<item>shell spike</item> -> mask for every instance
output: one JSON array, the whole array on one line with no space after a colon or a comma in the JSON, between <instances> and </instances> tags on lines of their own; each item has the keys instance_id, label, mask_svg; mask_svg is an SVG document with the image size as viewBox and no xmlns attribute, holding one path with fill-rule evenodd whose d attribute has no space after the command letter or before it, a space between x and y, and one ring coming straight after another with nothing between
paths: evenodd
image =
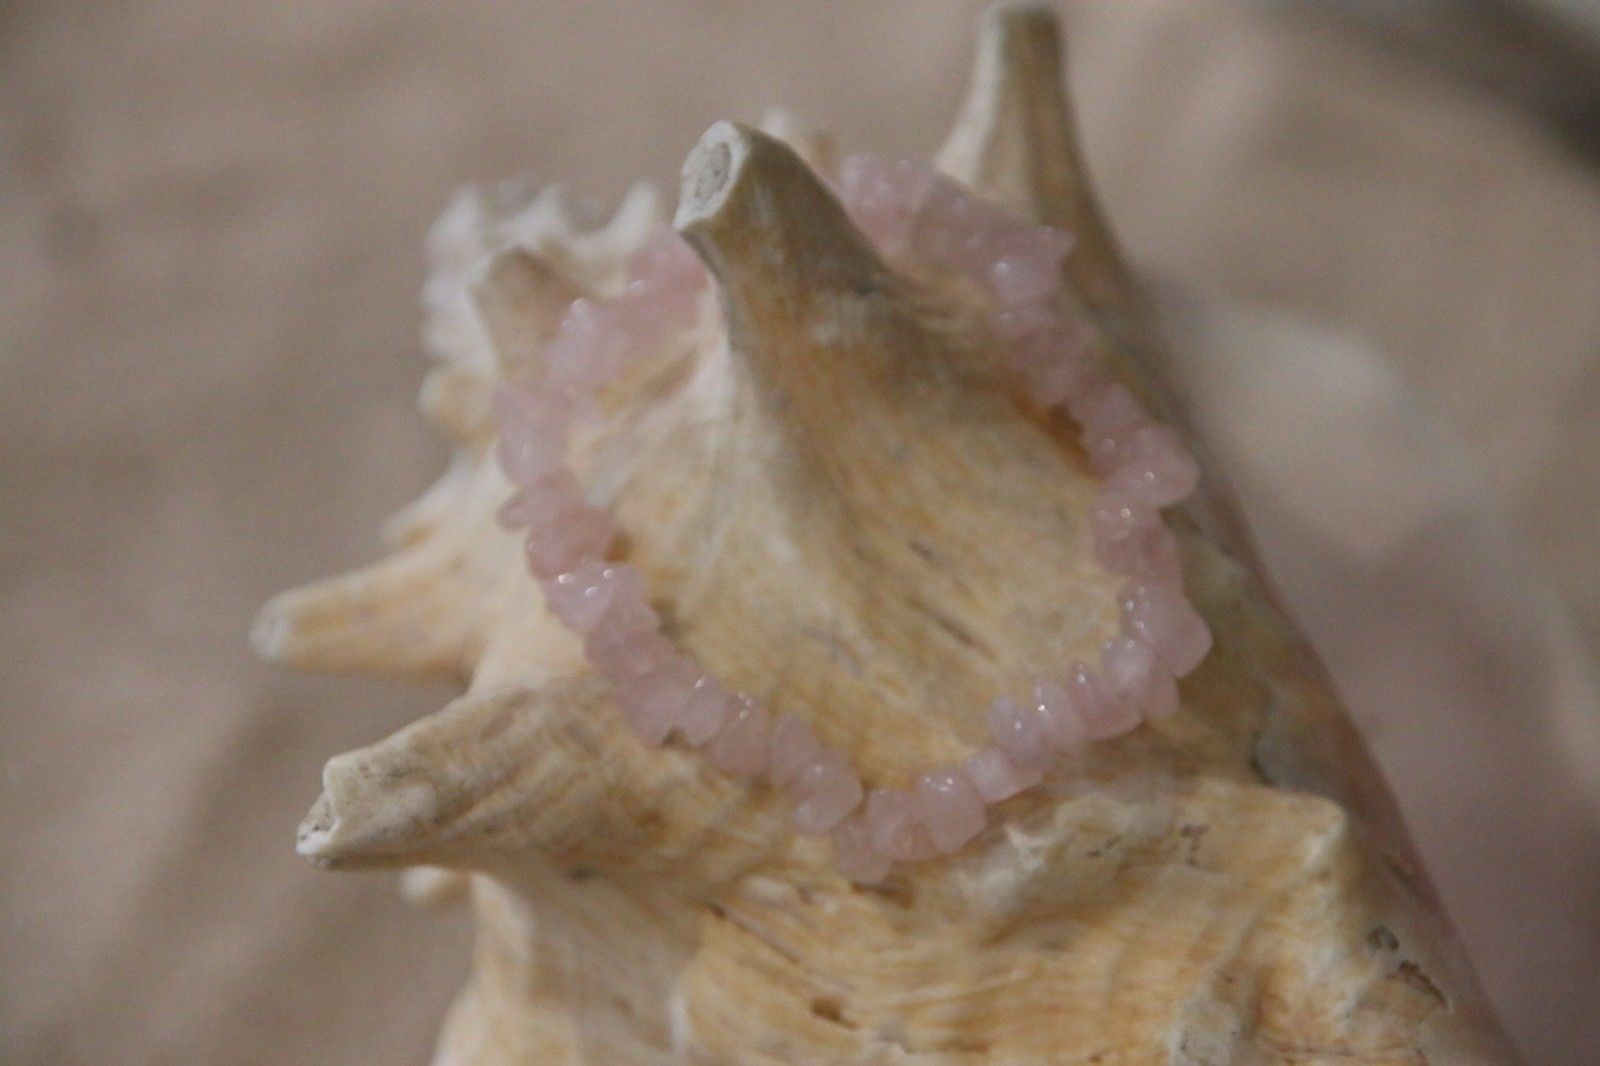
<instances>
[{"instance_id":1,"label":"shell spike","mask_svg":"<svg viewBox=\"0 0 1600 1066\"><path fill-rule=\"evenodd\" d=\"M1018 2L989 9L982 22L970 87L953 128L936 158L941 170L982 194L1036 220L1071 232L1077 239L1066 268L1090 307L1116 333L1143 303L1139 288L1100 206L1078 146L1076 123L1063 83L1063 52L1058 18L1048 5Z\"/></svg>"},{"instance_id":2,"label":"shell spike","mask_svg":"<svg viewBox=\"0 0 1600 1066\"><path fill-rule=\"evenodd\" d=\"M471 287L474 302L493 344L498 370L504 379L515 380L534 376L542 369L542 350L555 336L564 311L583 291L556 269L545 257L524 248L509 248L492 257Z\"/></svg>"},{"instance_id":3,"label":"shell spike","mask_svg":"<svg viewBox=\"0 0 1600 1066\"><path fill-rule=\"evenodd\" d=\"M464 697L375 744L331 758L322 772L323 790L298 830L297 852L316 865L330 868L401 867L425 864L470 867L474 852L469 841L487 813L498 823L530 801L537 806L542 796L514 797L508 793L519 783L513 769L516 756L529 757L549 717L539 715L545 701L538 690L514 687ZM466 760L466 752L481 752L485 736L495 736L500 748L495 758Z\"/></svg>"},{"instance_id":4,"label":"shell spike","mask_svg":"<svg viewBox=\"0 0 1600 1066\"><path fill-rule=\"evenodd\" d=\"M661 849L686 853L705 847L708 818L740 843L721 848L722 862L739 866L788 833L764 807L730 811L739 787L722 780L659 772L664 756L642 748L623 730L596 732L595 722L615 715L610 689L591 675L532 684L518 683L477 689L375 744L330 758L322 774L323 791L298 829L297 852L323 868L405 868L423 865L470 871L492 870L509 861L515 866L537 853L540 862L617 870L658 861ZM649 781L651 786L618 790L616 781ZM645 764L658 769L652 780Z\"/></svg>"},{"instance_id":5,"label":"shell spike","mask_svg":"<svg viewBox=\"0 0 1600 1066\"><path fill-rule=\"evenodd\" d=\"M753 289L762 288L787 302L815 290L820 298L884 283L888 272L863 235L853 226L840 203L794 149L777 137L737 123L721 121L709 128L686 159L679 208L673 223L698 250L726 291L747 299Z\"/></svg>"},{"instance_id":6,"label":"shell spike","mask_svg":"<svg viewBox=\"0 0 1600 1066\"><path fill-rule=\"evenodd\" d=\"M281 593L262 607L251 629L252 645L263 658L312 672L359 673L390 677L449 678L462 676L476 649L471 612L452 583L449 559L426 543L402 551L370 567Z\"/></svg>"},{"instance_id":7,"label":"shell spike","mask_svg":"<svg viewBox=\"0 0 1600 1066\"><path fill-rule=\"evenodd\" d=\"M734 354L751 370L757 389L812 441L842 418L869 418L868 413L848 410L851 405L880 402L891 382L908 377L898 371L929 349L921 330L906 311L891 272L830 191L793 149L770 135L727 121L709 128L685 163L683 189L675 224L707 264L718 283Z\"/></svg>"},{"instance_id":8,"label":"shell spike","mask_svg":"<svg viewBox=\"0 0 1600 1066\"><path fill-rule=\"evenodd\" d=\"M612 257L621 258L643 241L648 233L662 218L661 193L655 184L647 182L639 182L631 185L608 220L593 236Z\"/></svg>"},{"instance_id":9,"label":"shell spike","mask_svg":"<svg viewBox=\"0 0 1600 1066\"><path fill-rule=\"evenodd\" d=\"M786 143L814 170L830 182L835 180L840 170L836 144L831 135L805 122L793 113L783 108L771 108L763 115L759 127L762 131Z\"/></svg>"}]
</instances>

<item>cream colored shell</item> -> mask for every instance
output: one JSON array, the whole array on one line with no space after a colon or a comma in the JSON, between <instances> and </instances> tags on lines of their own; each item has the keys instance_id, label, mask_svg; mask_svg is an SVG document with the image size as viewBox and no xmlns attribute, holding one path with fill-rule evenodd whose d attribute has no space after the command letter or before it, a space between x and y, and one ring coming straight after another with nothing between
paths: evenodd
<instances>
[{"instance_id":1,"label":"cream colored shell","mask_svg":"<svg viewBox=\"0 0 1600 1066\"><path fill-rule=\"evenodd\" d=\"M474 972L440 1037L437 1064L658 1063L1464 1063L1512 1061L1444 924L1373 767L1314 661L1267 600L1227 498L1216 489L1176 519L1191 594L1218 636L1214 654L1182 687L1183 712L1093 751L1051 784L1001 807L998 823L956 857L898 872L882 888L854 888L837 875L826 845L792 833L786 806L768 788L724 781L687 750L647 750L630 737L575 639L550 616L494 512L510 491L490 457L492 382L534 366L567 301L619 286L624 259L660 213L653 193L636 190L608 222L585 218L559 195L506 189L459 198L432 236L428 336L439 361L423 386L422 407L459 447L448 474L385 530L393 554L370 569L283 594L264 608L254 637L263 654L301 668L461 680L465 696L386 740L330 760L299 850L324 867L409 866L404 890L419 902L445 902L469 885L479 927ZM610 499L672 634L723 677L807 718L878 784L899 785L914 768L963 756L981 741L983 706L1039 663L1093 648L1115 626L1117 581L1093 560L1084 514L1095 485L1068 425L1030 410L974 330L974 296L939 279L903 276L879 261L814 172L832 168L833 146L779 115L761 132L720 124L689 159L677 222L719 280L695 334L628 383L574 458L586 482ZM984 23L973 89L939 164L983 193L1080 235L1060 295L1100 323L1108 359L1138 390L1182 421L1152 321L1100 214L1073 144L1054 21L1043 8L1002 7Z\"/></svg>"}]
</instances>

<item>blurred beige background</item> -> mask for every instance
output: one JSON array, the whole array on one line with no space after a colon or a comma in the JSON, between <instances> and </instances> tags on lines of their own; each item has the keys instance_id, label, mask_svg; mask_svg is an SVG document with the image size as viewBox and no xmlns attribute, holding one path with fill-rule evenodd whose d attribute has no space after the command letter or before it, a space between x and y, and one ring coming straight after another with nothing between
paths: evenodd
<instances>
[{"instance_id":1,"label":"blurred beige background","mask_svg":"<svg viewBox=\"0 0 1600 1066\"><path fill-rule=\"evenodd\" d=\"M528 172L610 197L639 175L671 183L687 146L716 117L753 118L775 101L836 130L845 147L923 154L936 144L964 82L974 1L928 0L832 5L683 0L638 4L125 1L62 2L0 5L0 1022L0 1060L11 1064L420 1062L467 959L464 917L408 911L387 876L319 875L294 859L291 839L328 755L371 741L441 704L446 693L290 677L253 663L244 641L252 610L273 590L370 559L378 521L429 482L443 456L411 406L424 363L416 337L424 229L458 183ZM1589 1063L1600 1034L1600 844L1593 667L1600 642L1600 178L1520 107L1305 7L1215 0L1082 0L1065 5L1089 158L1137 260L1178 282L1296 318L1229 312L1174 316L1174 336L1194 350L1195 404L1244 492L1280 581L1326 654L1390 774L1493 998L1533 1064Z\"/></svg>"}]
</instances>

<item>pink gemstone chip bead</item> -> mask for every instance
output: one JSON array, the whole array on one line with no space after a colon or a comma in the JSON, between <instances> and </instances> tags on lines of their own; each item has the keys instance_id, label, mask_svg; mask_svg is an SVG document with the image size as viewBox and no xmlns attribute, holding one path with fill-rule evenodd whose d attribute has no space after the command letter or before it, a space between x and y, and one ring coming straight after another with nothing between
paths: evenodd
<instances>
[{"instance_id":1,"label":"pink gemstone chip bead","mask_svg":"<svg viewBox=\"0 0 1600 1066\"><path fill-rule=\"evenodd\" d=\"M710 760L718 769L732 776L750 778L758 776L767 768L770 750L770 726L767 712L749 696L738 694L723 726L705 749Z\"/></svg>"},{"instance_id":2,"label":"pink gemstone chip bead","mask_svg":"<svg viewBox=\"0 0 1600 1066\"><path fill-rule=\"evenodd\" d=\"M965 771L960 768L948 768L924 775L918 779L916 795L922 821L933 844L943 854L953 854L980 832L986 823L983 799Z\"/></svg>"},{"instance_id":3,"label":"pink gemstone chip bead","mask_svg":"<svg viewBox=\"0 0 1600 1066\"><path fill-rule=\"evenodd\" d=\"M1033 706L1026 706L1009 696L1000 696L995 699L989 711L989 730L997 748L1019 767L1040 771L1051 762L1051 723Z\"/></svg>"},{"instance_id":4,"label":"pink gemstone chip bead","mask_svg":"<svg viewBox=\"0 0 1600 1066\"><path fill-rule=\"evenodd\" d=\"M1071 238L1060 230L1028 223L1002 208L972 196L949 178L935 177L910 232L911 251L915 257L993 285L998 279L1004 292L1018 297L1043 286L1038 274L1059 271L1060 260L1071 247ZM995 268L1004 262L1008 268L999 272L1010 281L995 278Z\"/></svg>"},{"instance_id":5,"label":"pink gemstone chip bead","mask_svg":"<svg viewBox=\"0 0 1600 1066\"><path fill-rule=\"evenodd\" d=\"M795 812L796 822L802 832L814 835L826 833L860 804L864 793L859 778L844 754L821 743L808 723L796 715L784 715L772 731L770 775L775 785L788 791L799 799Z\"/></svg>"},{"instance_id":6,"label":"pink gemstone chip bead","mask_svg":"<svg viewBox=\"0 0 1600 1066\"><path fill-rule=\"evenodd\" d=\"M616 534L608 512L586 504L575 503L567 507L538 515L528 530L525 547L530 569L537 578L552 578L569 571L585 562L602 556Z\"/></svg>"},{"instance_id":7,"label":"pink gemstone chip bead","mask_svg":"<svg viewBox=\"0 0 1600 1066\"><path fill-rule=\"evenodd\" d=\"M679 725L685 741L691 745L698 747L705 744L718 734L734 710L734 697L718 680L704 674L697 682L688 702L683 709Z\"/></svg>"},{"instance_id":8,"label":"pink gemstone chip bead","mask_svg":"<svg viewBox=\"0 0 1600 1066\"><path fill-rule=\"evenodd\" d=\"M1084 718L1086 738L1091 741L1109 739L1126 734L1139 724L1138 709L1127 701L1116 698L1108 689L1098 672L1083 662L1077 660L1070 667L1062 682Z\"/></svg>"},{"instance_id":9,"label":"pink gemstone chip bead","mask_svg":"<svg viewBox=\"0 0 1600 1066\"><path fill-rule=\"evenodd\" d=\"M1196 462L1183 446L1174 432L1169 427L1149 425L1133 429L1119 449L1116 468L1107 481L1107 491L1125 493L1130 497L1152 507L1165 507L1181 501L1193 493L1198 486L1199 472Z\"/></svg>"},{"instance_id":10,"label":"pink gemstone chip bead","mask_svg":"<svg viewBox=\"0 0 1600 1066\"><path fill-rule=\"evenodd\" d=\"M1126 628L1129 635L1150 647L1162 666L1176 677L1186 676L1204 660L1213 643L1209 627L1175 585L1136 583L1125 590L1122 601Z\"/></svg>"},{"instance_id":11,"label":"pink gemstone chip bead","mask_svg":"<svg viewBox=\"0 0 1600 1066\"><path fill-rule=\"evenodd\" d=\"M772 760L769 774L774 784L781 788L794 791L808 768L821 756L824 748L810 724L792 712L783 716L774 727L772 739Z\"/></svg>"},{"instance_id":12,"label":"pink gemstone chip bead","mask_svg":"<svg viewBox=\"0 0 1600 1066\"><path fill-rule=\"evenodd\" d=\"M1047 741L1056 752L1073 752L1082 746L1085 739L1084 711L1074 702L1072 694L1061 681L1045 678L1035 682L1033 697L1033 708L1048 724Z\"/></svg>"},{"instance_id":13,"label":"pink gemstone chip bead","mask_svg":"<svg viewBox=\"0 0 1600 1066\"><path fill-rule=\"evenodd\" d=\"M892 859L872 846L871 833L864 819L856 816L835 828L832 835L835 857L845 877L860 884L875 884L882 881L892 869Z\"/></svg>"},{"instance_id":14,"label":"pink gemstone chip bead","mask_svg":"<svg viewBox=\"0 0 1600 1066\"><path fill-rule=\"evenodd\" d=\"M915 798L909 793L898 790L876 789L867 794L865 818L872 849L896 861L909 862L920 861L934 857L938 851L921 820L921 812Z\"/></svg>"},{"instance_id":15,"label":"pink gemstone chip bead","mask_svg":"<svg viewBox=\"0 0 1600 1066\"><path fill-rule=\"evenodd\" d=\"M619 709L642 741L653 747L662 745L678 723L694 691L700 672L694 661L685 655L674 653L658 665L631 678L619 688L617 696Z\"/></svg>"},{"instance_id":16,"label":"pink gemstone chip bead","mask_svg":"<svg viewBox=\"0 0 1600 1066\"><path fill-rule=\"evenodd\" d=\"M983 748L967 760L964 768L984 802L992 805L1010 798L1039 783L1043 776L1039 770L1019 766L998 748Z\"/></svg>"},{"instance_id":17,"label":"pink gemstone chip bead","mask_svg":"<svg viewBox=\"0 0 1600 1066\"><path fill-rule=\"evenodd\" d=\"M1127 636L1120 636L1105 643L1102 656L1106 677L1106 688L1112 698L1143 709L1149 717L1166 717L1176 709L1177 697L1172 677L1160 666L1148 645Z\"/></svg>"},{"instance_id":18,"label":"pink gemstone chip bead","mask_svg":"<svg viewBox=\"0 0 1600 1066\"><path fill-rule=\"evenodd\" d=\"M909 162L894 162L867 155L855 155L846 158L841 165L840 184L842 199L851 218L879 248L891 257L902 255L907 249L918 212L936 180L932 170Z\"/></svg>"},{"instance_id":19,"label":"pink gemstone chip bead","mask_svg":"<svg viewBox=\"0 0 1600 1066\"><path fill-rule=\"evenodd\" d=\"M824 835L857 808L863 799L864 791L859 778L846 756L837 749L825 748L804 769L794 788L795 792L804 797L795 809L795 821L801 832L813 835Z\"/></svg>"},{"instance_id":20,"label":"pink gemstone chip bead","mask_svg":"<svg viewBox=\"0 0 1600 1066\"><path fill-rule=\"evenodd\" d=\"M664 289L673 289L697 294L704 289L709 279L704 266L689 244L669 225L661 224L653 227L640 247L629 260L628 274L631 279L647 281Z\"/></svg>"},{"instance_id":21,"label":"pink gemstone chip bead","mask_svg":"<svg viewBox=\"0 0 1600 1066\"><path fill-rule=\"evenodd\" d=\"M551 610L569 627L580 634L591 633L598 625L618 594L643 604L645 591L642 577L634 567L623 564L609 566L601 562L583 562L572 570L540 583Z\"/></svg>"},{"instance_id":22,"label":"pink gemstone chip bead","mask_svg":"<svg viewBox=\"0 0 1600 1066\"><path fill-rule=\"evenodd\" d=\"M600 671L615 683L652 669L676 650L659 632L659 619L651 608L640 600L634 600L628 589L618 589L600 620L585 638L585 654Z\"/></svg>"}]
</instances>

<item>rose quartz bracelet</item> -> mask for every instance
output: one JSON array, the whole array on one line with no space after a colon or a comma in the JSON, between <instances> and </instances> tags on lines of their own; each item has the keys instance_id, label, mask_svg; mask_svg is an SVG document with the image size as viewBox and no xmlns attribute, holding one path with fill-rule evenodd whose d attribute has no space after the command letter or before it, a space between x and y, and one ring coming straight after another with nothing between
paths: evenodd
<instances>
[{"instance_id":1,"label":"rose quartz bracelet","mask_svg":"<svg viewBox=\"0 0 1600 1066\"><path fill-rule=\"evenodd\" d=\"M1090 517L1094 546L1103 565L1128 580L1120 600L1122 633L1103 645L1098 663L1072 662L1062 675L1037 679L1027 696L999 695L987 711L991 743L959 765L933 768L907 789L866 789L846 754L822 743L806 721L791 713L774 722L760 702L721 683L664 635L638 569L605 559L617 532L609 512L588 502L566 462L571 429L631 364L655 356L672 336L693 327L709 277L687 244L665 225L654 231L630 263L627 289L613 300L574 300L546 351L544 377L531 387L502 386L496 398L500 465L517 490L500 512L506 527L526 529L527 560L555 615L581 637L590 663L615 687L618 708L642 742L658 747L675 734L730 776L767 779L793 797L798 830L832 837L842 871L856 882L881 881L893 865L954 853L984 829L988 807L1037 785L1052 765L1090 740L1115 737L1179 709L1175 679L1192 671L1212 647L1209 629L1184 595L1176 542L1159 513L1194 492L1199 469L1175 432L1154 422L1132 394L1089 360L1084 325L1065 316L1053 301L1071 238L1060 230L1028 222L963 190L924 165L858 156L844 161L839 188L848 213L885 256L958 273L985 287L996 303L990 322L1031 398L1042 407L1063 409L1078 424L1091 464L1102 480Z\"/></svg>"}]
</instances>

